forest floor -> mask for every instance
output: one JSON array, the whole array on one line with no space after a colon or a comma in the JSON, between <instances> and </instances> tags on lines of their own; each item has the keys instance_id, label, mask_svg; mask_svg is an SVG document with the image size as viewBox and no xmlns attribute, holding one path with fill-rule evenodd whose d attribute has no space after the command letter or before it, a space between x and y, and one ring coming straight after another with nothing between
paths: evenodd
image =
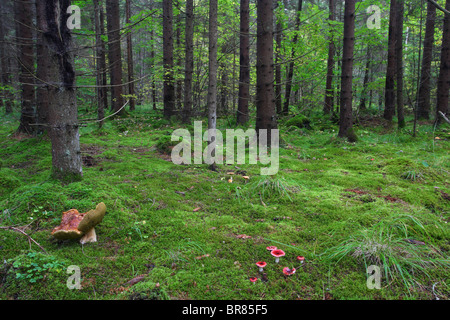
<instances>
[{"instance_id":1,"label":"forest floor","mask_svg":"<svg viewBox=\"0 0 450 320\"><path fill-rule=\"evenodd\" d=\"M353 144L336 138L338 127L318 116L311 118L312 130L280 124L280 171L274 176L260 176L260 164L219 165L217 172L211 171L206 164L176 165L170 161L170 134L182 124L161 119L161 114L139 107L132 115L108 121L100 131L94 122L81 127L81 147L84 165L84 179L67 185L51 179L51 144L47 136L31 137L18 136L13 133L18 126L17 115L2 117L0 124L0 227L14 227L24 232L41 246L31 242L25 235L13 229L0 229L0 299L200 299L204 300L293 299L448 299L450 295L449 263L450 175L449 149L450 131L446 123L437 131L431 123L419 123L416 138L411 137L412 121L403 130L389 128L379 119L361 119L356 128L359 141ZM106 204L107 212L103 221L96 229L99 242L82 245L77 241L58 241L51 236L52 229L60 224L62 212L75 208L82 213L94 208L99 201ZM78 266L81 273L81 289L71 291L67 285L69 266ZM373 288L372 273L365 269L371 265L379 266L382 275L380 288ZM277 264L267 248L274 245L286 252ZM259 261L268 262L262 275L255 264ZM283 267L296 268L294 275L284 276ZM219 129L234 128L224 120L217 125ZM303 265L296 260L297 255L306 257ZM257 283L250 282L250 277L258 277ZM85 113L84 118L96 117Z\"/></svg>"}]
</instances>

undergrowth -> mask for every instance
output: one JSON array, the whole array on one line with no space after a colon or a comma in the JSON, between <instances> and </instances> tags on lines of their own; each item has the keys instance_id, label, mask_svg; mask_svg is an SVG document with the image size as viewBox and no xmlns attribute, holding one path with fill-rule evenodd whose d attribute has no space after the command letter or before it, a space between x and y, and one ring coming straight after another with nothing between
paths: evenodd
<instances>
[{"instance_id":1,"label":"undergrowth","mask_svg":"<svg viewBox=\"0 0 450 320\"><path fill-rule=\"evenodd\" d=\"M337 138L337 124L314 115L308 115L309 128L293 125L286 127L287 119L280 119L280 167L275 176L260 176L261 164L220 164L214 172L205 164L172 164L169 153L174 143L167 139L176 128L193 129L192 124L186 127L173 119L166 121L158 111L151 111L148 106L139 106L129 117L106 120L102 129L91 123L80 129L83 164L83 181L65 184L51 178L51 145L47 136L32 137L16 136L17 117L7 116L0 119L0 227L15 227L23 232L0 228L0 258L5 261L0 268L0 299L362 299L448 299L450 293L448 276L449 232L449 127L419 126L415 139L411 136L412 121L400 131L363 121L354 129L359 142L353 143ZM95 228L99 242L82 245L76 241L58 241L51 236L52 229L60 224L62 212L75 208L82 212L94 209L98 202L106 203L107 212L103 222ZM379 265L383 275L381 289L370 289L366 286L368 265ZM78 266L81 271L81 290L71 290L65 285L69 276L64 269L69 266ZM267 246L276 246L286 252L277 264ZM225 120L218 121L218 129L234 128L233 121ZM262 274L254 264L258 261L268 262ZM294 275L284 276L283 267L296 268ZM296 260L299 255L306 257L302 265ZM27 235L47 251L28 240ZM259 279L256 283L249 282L251 277Z\"/></svg>"}]
</instances>

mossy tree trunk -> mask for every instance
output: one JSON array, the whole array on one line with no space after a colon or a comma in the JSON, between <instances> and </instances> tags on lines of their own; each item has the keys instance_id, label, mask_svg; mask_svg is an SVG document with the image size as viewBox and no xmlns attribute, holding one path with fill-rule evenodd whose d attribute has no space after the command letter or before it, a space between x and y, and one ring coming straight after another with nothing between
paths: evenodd
<instances>
[{"instance_id":1,"label":"mossy tree trunk","mask_svg":"<svg viewBox=\"0 0 450 320\"><path fill-rule=\"evenodd\" d=\"M72 41L70 31L67 27L66 22L68 18L67 9L70 4L70 0L45 0L45 18L43 22L42 29L44 33L44 44L47 48L49 52L47 70L47 74L52 84L48 86L49 108L48 118L49 122L49 134L52 146L52 156L53 176L58 179L66 181L80 180L82 176L82 166L79 137L79 130L76 99L75 78L75 72L73 67L72 46Z\"/></svg>"}]
</instances>

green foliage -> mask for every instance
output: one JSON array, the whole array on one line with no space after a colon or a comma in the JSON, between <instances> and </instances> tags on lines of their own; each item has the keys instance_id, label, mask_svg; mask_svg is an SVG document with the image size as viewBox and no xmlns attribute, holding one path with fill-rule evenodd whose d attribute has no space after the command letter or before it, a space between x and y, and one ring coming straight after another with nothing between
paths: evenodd
<instances>
[{"instance_id":1,"label":"green foliage","mask_svg":"<svg viewBox=\"0 0 450 320\"><path fill-rule=\"evenodd\" d=\"M325 260L334 261L338 263L346 257L350 256L362 261L367 269L367 265L378 265L383 271L383 277L387 283L393 279L400 279L407 289L411 286L415 286L415 279L419 272L428 276L428 270L435 268L446 270L450 265L450 260L437 250L432 244L417 240L431 240L427 234L425 227L418 219L411 216L400 216L393 219L383 220L372 226L358 231L343 242L327 250L324 254Z\"/></svg>"},{"instance_id":2,"label":"green foliage","mask_svg":"<svg viewBox=\"0 0 450 320\"><path fill-rule=\"evenodd\" d=\"M25 281L31 283L31 284L42 281L53 273L59 274L63 272L65 267L65 262L58 261L56 257L47 255L37 252L28 252L28 253L17 256L13 259L10 259L6 262L12 265L12 270L11 272L15 274L15 279L19 281Z\"/></svg>"}]
</instances>

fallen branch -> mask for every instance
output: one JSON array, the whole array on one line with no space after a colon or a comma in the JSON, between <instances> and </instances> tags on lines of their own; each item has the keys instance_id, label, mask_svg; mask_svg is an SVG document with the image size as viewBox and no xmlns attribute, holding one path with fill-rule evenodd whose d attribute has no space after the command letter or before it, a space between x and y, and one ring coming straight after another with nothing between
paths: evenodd
<instances>
[{"instance_id":1,"label":"fallen branch","mask_svg":"<svg viewBox=\"0 0 450 320\"><path fill-rule=\"evenodd\" d=\"M26 233L22 230L21 229L9 226L10 227L4 227L0 226L0 229L6 230L10 230L18 232L24 235L28 238L30 245L31 248L31 241L37 245L43 252L47 254L46 250L37 242L33 239Z\"/></svg>"},{"instance_id":2,"label":"fallen branch","mask_svg":"<svg viewBox=\"0 0 450 320\"><path fill-rule=\"evenodd\" d=\"M433 0L426 0L432 4L438 9L446 14L450 15L450 11L447 10L441 6Z\"/></svg>"},{"instance_id":3,"label":"fallen branch","mask_svg":"<svg viewBox=\"0 0 450 320\"><path fill-rule=\"evenodd\" d=\"M439 114L443 117L446 122L450 124L450 121L445 115L442 111L439 111Z\"/></svg>"}]
</instances>

